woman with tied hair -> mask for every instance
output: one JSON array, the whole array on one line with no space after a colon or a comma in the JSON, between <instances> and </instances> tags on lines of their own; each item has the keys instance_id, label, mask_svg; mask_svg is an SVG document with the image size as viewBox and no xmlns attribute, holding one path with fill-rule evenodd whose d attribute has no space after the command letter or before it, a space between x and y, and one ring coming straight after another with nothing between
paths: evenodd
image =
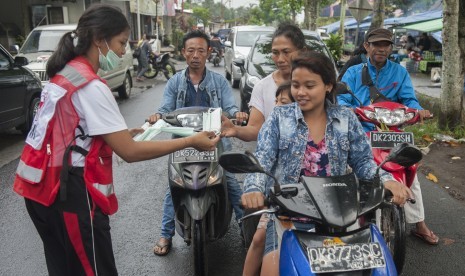
<instances>
[{"instance_id":1,"label":"woman with tied hair","mask_svg":"<svg viewBox=\"0 0 465 276\"><path fill-rule=\"evenodd\" d=\"M227 137L236 137L245 141L252 141L256 140L260 129L275 106L276 100L275 92L281 84L290 80L291 66L292 59L297 56L299 52L306 51L307 47L304 35L300 28L293 23L285 22L279 25L272 35L271 48L271 57L277 68L275 71L255 84L251 96L249 104L250 110L250 114L247 126L237 126L225 117L222 118L222 136ZM243 275L255 275L260 268L262 246L260 240L260 235L256 235L249 248L244 266ZM246 229L248 224L254 224L245 220L244 225Z\"/></svg>"},{"instance_id":2,"label":"woman with tied hair","mask_svg":"<svg viewBox=\"0 0 465 276\"><path fill-rule=\"evenodd\" d=\"M146 160L162 156L188 146L194 147L201 151L214 149L219 137L214 138L214 132L203 132L191 137L162 141L151 141L135 142L132 137L138 130L128 130L111 91L104 81L96 74L99 69L112 70L120 61L129 37L130 27L121 10L111 5L97 4L87 9L80 18L76 30L67 33L62 37L56 50L47 63L47 72L50 78L50 83L44 86L40 106L27 140L16 174L14 190L25 198L27 210L43 242L47 266L49 275L117 275L117 271L112 246L110 231L109 216L117 211L118 206L112 181L112 154L114 150L124 161L131 162Z\"/></svg>"},{"instance_id":3,"label":"woman with tied hair","mask_svg":"<svg viewBox=\"0 0 465 276\"><path fill-rule=\"evenodd\" d=\"M277 68L276 70L255 84L251 96L249 103L250 110L250 114L247 126L235 126L223 116L222 136L231 137L236 137L245 141L255 141L262 125L275 106L275 93L279 85L284 82L290 80L291 64L293 58L297 56L300 52L307 50L304 34L298 26L293 23L285 22L279 25L272 36L271 53L271 57Z\"/></svg>"},{"instance_id":4,"label":"woman with tied hair","mask_svg":"<svg viewBox=\"0 0 465 276\"><path fill-rule=\"evenodd\" d=\"M336 73L330 59L323 54L309 51L298 56L292 61L291 82L291 93L295 103L275 107L259 132L255 156L264 169L276 177L279 183L298 183L300 176L328 176L343 175L347 173L349 166L359 179L373 179L377 167L370 149L364 130L352 110L335 104ZM247 174L244 183L244 192L241 201L245 208L259 209L264 207L264 201L265 195L273 180L264 174ZM279 275L279 254L276 233L274 229L274 220L270 219L267 223L266 230L265 248L261 270L261 275ZM403 185L395 181L389 173L382 171L381 178L385 187L393 193L393 202L402 205L411 197L411 191Z\"/></svg>"}]
</instances>

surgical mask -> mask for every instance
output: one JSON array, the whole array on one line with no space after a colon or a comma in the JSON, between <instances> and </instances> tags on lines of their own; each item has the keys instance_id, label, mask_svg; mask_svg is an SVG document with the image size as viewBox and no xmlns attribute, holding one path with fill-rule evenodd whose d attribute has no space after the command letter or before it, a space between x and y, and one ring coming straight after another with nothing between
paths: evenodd
<instances>
[{"instance_id":1,"label":"surgical mask","mask_svg":"<svg viewBox=\"0 0 465 276\"><path fill-rule=\"evenodd\" d=\"M110 71L117 67L121 61L121 59L114 51L110 49L106 41L105 42L108 49L108 52L106 56L104 56L99 47L99 68L105 71Z\"/></svg>"}]
</instances>

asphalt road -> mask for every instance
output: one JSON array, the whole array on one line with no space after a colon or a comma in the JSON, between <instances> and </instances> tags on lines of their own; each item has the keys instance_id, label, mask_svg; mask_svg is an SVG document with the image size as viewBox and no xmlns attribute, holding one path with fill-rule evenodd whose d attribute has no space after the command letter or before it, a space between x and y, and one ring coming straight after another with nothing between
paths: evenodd
<instances>
[{"instance_id":1,"label":"asphalt road","mask_svg":"<svg viewBox=\"0 0 465 276\"><path fill-rule=\"evenodd\" d=\"M167 156L156 160L127 164L114 164L114 180L119 201L119 211L111 219L113 246L118 268L120 275L193 275L193 266L190 249L178 235L174 239L174 246L170 254L164 257L157 257L152 252L152 248L159 236L163 197L167 186ZM12 192L13 174L18 162L18 158L22 144L21 135L11 131L0 135L0 275L47 275L42 245L38 235L26 212L23 199ZM428 224L441 237L440 246L429 246L410 236L407 241L407 258L403 275L464 275L465 271L465 237L464 233L465 219L465 207L463 203L455 200L440 188L420 174ZM230 230L226 236L208 246L209 268L212 275L241 275L245 252L241 245L238 226L232 221ZM152 89L135 88L129 100L119 101L119 105L129 127L136 127L142 125L146 116L155 110L161 99L165 80L158 76ZM254 144L234 140L235 149L252 149ZM168 135L161 134L160 139L169 139ZM238 102L239 92L233 89ZM223 73L222 67L213 69Z\"/></svg>"}]
</instances>

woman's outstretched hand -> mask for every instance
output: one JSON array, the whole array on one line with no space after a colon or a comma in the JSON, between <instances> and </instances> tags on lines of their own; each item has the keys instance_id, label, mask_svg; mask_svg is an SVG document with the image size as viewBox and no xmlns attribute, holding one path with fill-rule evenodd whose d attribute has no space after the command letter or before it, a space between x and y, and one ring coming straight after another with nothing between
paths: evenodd
<instances>
[{"instance_id":1,"label":"woman's outstretched hand","mask_svg":"<svg viewBox=\"0 0 465 276\"><path fill-rule=\"evenodd\" d=\"M210 151L215 149L216 145L219 141L220 140L220 136L215 135L215 133L211 131L203 131L193 136L187 137L186 138L189 144L185 147L191 146L200 151Z\"/></svg>"}]
</instances>

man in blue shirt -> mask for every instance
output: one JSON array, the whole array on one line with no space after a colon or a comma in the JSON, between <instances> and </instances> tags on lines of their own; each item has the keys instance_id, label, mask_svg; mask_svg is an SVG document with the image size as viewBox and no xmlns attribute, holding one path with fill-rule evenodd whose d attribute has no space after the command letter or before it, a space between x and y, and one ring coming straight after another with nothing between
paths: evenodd
<instances>
[{"instance_id":1,"label":"man in blue shirt","mask_svg":"<svg viewBox=\"0 0 465 276\"><path fill-rule=\"evenodd\" d=\"M367 33L364 44L368 58L367 62L350 67L342 77L341 81L347 84L356 97L361 101L363 106L369 105L371 101L369 87L362 82L362 69L367 66L369 75L374 85L381 94L391 101L398 102L412 108L418 109L421 119L431 117L430 112L421 107L416 97L410 77L406 69L396 63L390 61L388 58L392 51L392 39L393 35L389 30L381 28L376 28ZM416 204L406 204L405 207L406 218L408 223L415 223L417 228L410 233L420 238L427 243L435 245L439 243L439 238L428 228L424 221L424 209L420 186L417 176L416 175L411 188L416 200ZM359 106L360 104L351 94L343 94L338 96L338 100L339 104L354 108ZM366 132L374 129L374 124L362 123Z\"/></svg>"},{"instance_id":2,"label":"man in blue shirt","mask_svg":"<svg viewBox=\"0 0 465 276\"><path fill-rule=\"evenodd\" d=\"M168 82L164 90L163 102L157 112L149 117L149 122L154 123L161 118L161 114L173 111L182 107L197 106L202 106L216 108L220 108L231 116L235 116L238 122L246 121L248 115L244 112L240 112L235 103L235 100L228 82L223 76L207 69L206 64L207 59L211 52L210 45L210 40L204 32L196 30L186 34L183 39L183 47L182 52L186 60L188 67L174 75ZM164 200L161 237L153 249L154 254L161 256L168 254L172 244L171 240L175 233L175 212L169 188L168 187ZM235 214L237 220L242 217L242 210L239 205L239 203L242 193L242 189L233 174L226 172L226 176L228 189L228 195L233 207ZM225 151L231 150L232 146L228 138L222 138L223 146Z\"/></svg>"}]
</instances>

